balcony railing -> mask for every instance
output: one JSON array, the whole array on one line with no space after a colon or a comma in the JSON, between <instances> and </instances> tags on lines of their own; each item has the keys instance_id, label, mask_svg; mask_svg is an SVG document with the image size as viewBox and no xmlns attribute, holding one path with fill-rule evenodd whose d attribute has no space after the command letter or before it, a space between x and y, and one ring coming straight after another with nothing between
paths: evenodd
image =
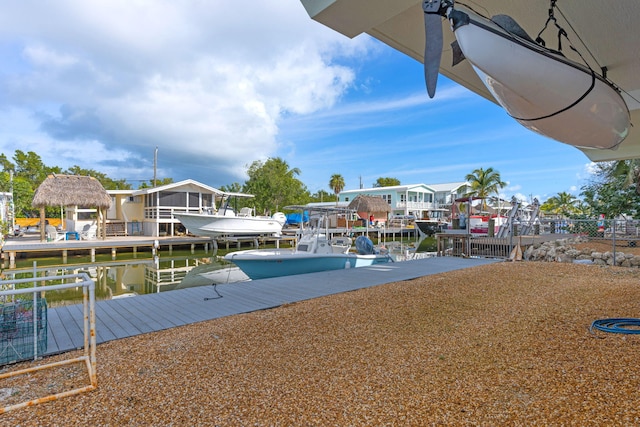
<instances>
[{"instance_id":1,"label":"balcony railing","mask_svg":"<svg viewBox=\"0 0 640 427\"><path fill-rule=\"evenodd\" d=\"M435 208L434 207L434 203L430 202L406 202L398 201L400 202L396 202L395 208L398 209L405 209L403 208L412 209L427 210Z\"/></svg>"}]
</instances>

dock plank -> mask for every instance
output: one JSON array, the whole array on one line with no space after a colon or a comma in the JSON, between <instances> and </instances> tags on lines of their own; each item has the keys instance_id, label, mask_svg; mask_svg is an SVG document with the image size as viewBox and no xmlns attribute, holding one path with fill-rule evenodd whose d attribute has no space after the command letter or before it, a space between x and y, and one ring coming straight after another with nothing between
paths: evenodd
<instances>
[{"instance_id":1,"label":"dock plank","mask_svg":"<svg viewBox=\"0 0 640 427\"><path fill-rule=\"evenodd\" d=\"M47 315L47 347L46 354L53 354L71 349L72 349L74 345L69 332L65 327L60 316L60 310L54 309L49 309Z\"/></svg>"}]
</instances>

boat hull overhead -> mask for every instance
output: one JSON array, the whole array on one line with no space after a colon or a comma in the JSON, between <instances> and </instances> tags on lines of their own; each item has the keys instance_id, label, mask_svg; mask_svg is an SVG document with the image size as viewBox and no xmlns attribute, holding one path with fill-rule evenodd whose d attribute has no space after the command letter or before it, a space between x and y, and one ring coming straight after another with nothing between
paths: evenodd
<instances>
[{"instance_id":1,"label":"boat hull overhead","mask_svg":"<svg viewBox=\"0 0 640 427\"><path fill-rule=\"evenodd\" d=\"M580 137L569 135L579 149L592 161L609 161L640 157L640 93L640 49L637 42L640 38L640 27L636 19L640 14L640 1L625 1L578 0L556 2L556 16L558 24L566 30L571 43L583 57L568 48L568 43L563 39L563 52L567 59L580 64L585 62L599 74L606 66L606 77L618 87L630 113L631 123L637 124L628 128L628 135L614 150L615 142L588 144ZM395 49L420 62L424 62L425 36L424 2L417 0L368 0L365 8L361 0L300 0L311 18L349 37L354 37L366 33ZM521 28L530 35L535 36L543 27L549 16L549 0L484 0L480 2L464 2L485 16L507 15L515 19ZM443 38L443 55L438 72L453 81L490 101L501 105L479 76L470 61L463 61L453 66L451 44L456 41L457 36L451 29L449 20L442 18L441 22ZM551 23L543 36L551 47L557 47L557 31ZM539 126L531 125L531 129L548 135L548 131ZM614 133L623 134L624 130L614 124ZM421 72L414 77L419 80L424 79ZM460 10L468 11L460 1Z\"/></svg>"},{"instance_id":2,"label":"boat hull overhead","mask_svg":"<svg viewBox=\"0 0 640 427\"><path fill-rule=\"evenodd\" d=\"M629 135L630 117L626 104L620 95L609 83L589 69L547 49L508 33L489 20L471 14L469 23L455 29L455 35L461 50L487 88L502 107L524 127L561 142L581 148L614 149Z\"/></svg>"}]
</instances>

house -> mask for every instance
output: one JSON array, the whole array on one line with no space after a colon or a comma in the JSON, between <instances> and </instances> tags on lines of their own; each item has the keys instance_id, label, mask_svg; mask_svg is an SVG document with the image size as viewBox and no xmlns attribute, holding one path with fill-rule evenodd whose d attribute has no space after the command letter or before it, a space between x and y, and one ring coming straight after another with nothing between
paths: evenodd
<instances>
[{"instance_id":1,"label":"house","mask_svg":"<svg viewBox=\"0 0 640 427\"><path fill-rule=\"evenodd\" d=\"M174 217L173 212L184 212L199 213L215 207L216 200L224 193L217 189L190 179L157 187L134 190L107 190L113 201L107 213L107 234L117 235L172 236L179 235L185 231L184 226Z\"/></svg>"},{"instance_id":2,"label":"house","mask_svg":"<svg viewBox=\"0 0 640 427\"><path fill-rule=\"evenodd\" d=\"M456 182L443 184L416 184L349 190L342 191L339 195L339 201L348 203L360 194L381 197L391 206L391 216L413 216L420 219L425 218L443 218L449 210L454 200L467 193L469 184L465 182Z\"/></svg>"},{"instance_id":3,"label":"house","mask_svg":"<svg viewBox=\"0 0 640 427\"><path fill-rule=\"evenodd\" d=\"M350 190L342 191L339 195L339 201L344 202L350 202L359 195L375 196L380 197L390 205L391 209L390 216L401 215L407 216L411 215L420 218L426 217L430 209L433 209L435 192L432 188L424 184L413 184L411 185L403 185L384 187L376 187L364 189Z\"/></svg>"},{"instance_id":4,"label":"house","mask_svg":"<svg viewBox=\"0 0 640 427\"><path fill-rule=\"evenodd\" d=\"M462 182L457 182L437 184L430 184L429 186L435 191L434 202L434 209L429 214L429 218L434 219L443 220L450 215L451 207L455 200L464 197L470 190L470 186L468 182L464 181Z\"/></svg>"}]
</instances>

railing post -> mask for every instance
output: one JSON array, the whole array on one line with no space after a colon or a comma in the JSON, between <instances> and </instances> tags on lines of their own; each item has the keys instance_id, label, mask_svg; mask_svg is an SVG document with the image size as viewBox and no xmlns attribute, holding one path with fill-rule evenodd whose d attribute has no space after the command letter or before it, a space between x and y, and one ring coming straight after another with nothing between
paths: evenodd
<instances>
[{"instance_id":1,"label":"railing post","mask_svg":"<svg viewBox=\"0 0 640 427\"><path fill-rule=\"evenodd\" d=\"M613 266L616 266L616 221L614 218L612 221L613 225L612 226L612 236L613 252L612 250L613 256Z\"/></svg>"}]
</instances>

